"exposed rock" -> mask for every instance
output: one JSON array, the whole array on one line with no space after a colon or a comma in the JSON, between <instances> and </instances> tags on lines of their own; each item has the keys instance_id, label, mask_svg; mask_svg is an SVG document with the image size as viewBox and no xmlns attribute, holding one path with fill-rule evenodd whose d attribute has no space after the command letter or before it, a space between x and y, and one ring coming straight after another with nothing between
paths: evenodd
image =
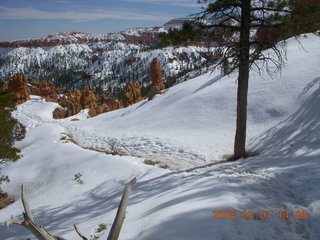
<instances>
[{"instance_id":1,"label":"exposed rock","mask_svg":"<svg viewBox=\"0 0 320 240\"><path fill-rule=\"evenodd\" d=\"M62 109L58 108L56 108L53 112L53 118L56 119L60 119L65 118L66 114Z\"/></svg>"},{"instance_id":2,"label":"exposed rock","mask_svg":"<svg viewBox=\"0 0 320 240\"><path fill-rule=\"evenodd\" d=\"M27 80L25 75L14 75L8 83L8 89L9 89L16 95L15 100L15 102L17 105L25 102L28 100L30 100L30 90L28 86L27 85Z\"/></svg>"},{"instance_id":3,"label":"exposed rock","mask_svg":"<svg viewBox=\"0 0 320 240\"><path fill-rule=\"evenodd\" d=\"M90 86L87 86L83 91L81 96L80 101L82 108L83 109L89 109L96 108L97 106L97 99Z\"/></svg>"},{"instance_id":4,"label":"exposed rock","mask_svg":"<svg viewBox=\"0 0 320 240\"><path fill-rule=\"evenodd\" d=\"M58 99L58 103L67 110L65 112L61 109L57 108L54 113L54 118L61 118L68 117L74 115L78 113L83 109L89 109L89 116L92 117L96 116L102 113L122 108L122 103L111 98L106 98L106 96L100 95L95 95L93 92L91 87L86 87L82 92L79 90L67 90L64 97Z\"/></svg>"},{"instance_id":5,"label":"exposed rock","mask_svg":"<svg viewBox=\"0 0 320 240\"><path fill-rule=\"evenodd\" d=\"M59 99L58 103L63 107L67 109L65 117L68 117L74 115L78 113L83 109L77 97L67 97L69 98L65 98Z\"/></svg>"},{"instance_id":6,"label":"exposed rock","mask_svg":"<svg viewBox=\"0 0 320 240\"><path fill-rule=\"evenodd\" d=\"M177 81L177 79L178 78L174 77L168 76L170 77L167 77L165 84L165 88L169 88L174 85Z\"/></svg>"},{"instance_id":7,"label":"exposed rock","mask_svg":"<svg viewBox=\"0 0 320 240\"><path fill-rule=\"evenodd\" d=\"M123 108L123 106L122 101L118 101L112 98L109 98L105 100L104 103L108 105L110 109L110 111L111 111Z\"/></svg>"},{"instance_id":8,"label":"exposed rock","mask_svg":"<svg viewBox=\"0 0 320 240\"><path fill-rule=\"evenodd\" d=\"M126 107L133 104L138 102L142 100L141 93L141 87L139 82L132 82L134 83L129 83L125 86L124 90L124 94L122 100L124 108L125 107Z\"/></svg>"},{"instance_id":9,"label":"exposed rock","mask_svg":"<svg viewBox=\"0 0 320 240\"><path fill-rule=\"evenodd\" d=\"M56 94L53 94L46 96L45 99L46 102L57 102L59 97L60 96Z\"/></svg>"},{"instance_id":10,"label":"exposed rock","mask_svg":"<svg viewBox=\"0 0 320 240\"><path fill-rule=\"evenodd\" d=\"M61 91L61 90L56 88L52 81L32 81L30 84L30 90L32 95L36 95L45 97L51 95L56 95L62 92Z\"/></svg>"},{"instance_id":11,"label":"exposed rock","mask_svg":"<svg viewBox=\"0 0 320 240\"><path fill-rule=\"evenodd\" d=\"M163 77L162 72L161 74L160 64L157 58L154 58L152 62L151 63L150 67L151 83L152 81L151 86L152 88L153 86L157 87L161 90L163 90L165 87L162 79Z\"/></svg>"},{"instance_id":12,"label":"exposed rock","mask_svg":"<svg viewBox=\"0 0 320 240\"><path fill-rule=\"evenodd\" d=\"M151 86L150 92L147 94L148 100L152 100L155 95L157 94L161 94L161 92L159 88L155 86L153 86L152 88Z\"/></svg>"}]
</instances>

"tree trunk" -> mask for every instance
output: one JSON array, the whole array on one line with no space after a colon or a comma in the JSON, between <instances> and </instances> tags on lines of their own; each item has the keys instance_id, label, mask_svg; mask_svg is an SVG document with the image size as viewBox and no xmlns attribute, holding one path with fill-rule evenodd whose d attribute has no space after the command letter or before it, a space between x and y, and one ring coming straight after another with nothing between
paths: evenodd
<instances>
[{"instance_id":1,"label":"tree trunk","mask_svg":"<svg viewBox=\"0 0 320 240\"><path fill-rule=\"evenodd\" d=\"M245 156L246 152L245 148L246 140L246 133L247 111L248 83L249 79L249 52L250 20L250 14L251 0L243 0L241 4L241 29L240 33L239 70L238 82L237 99L237 114L236 131L234 147L234 159L238 159Z\"/></svg>"}]
</instances>

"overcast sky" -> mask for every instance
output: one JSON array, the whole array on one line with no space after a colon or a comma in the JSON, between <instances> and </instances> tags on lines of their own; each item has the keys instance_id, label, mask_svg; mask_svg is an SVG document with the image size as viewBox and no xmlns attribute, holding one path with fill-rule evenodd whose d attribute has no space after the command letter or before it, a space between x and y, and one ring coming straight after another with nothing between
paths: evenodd
<instances>
[{"instance_id":1,"label":"overcast sky","mask_svg":"<svg viewBox=\"0 0 320 240\"><path fill-rule=\"evenodd\" d=\"M0 41L16 40L42 37L52 33L71 31L75 31L93 33L104 33L124 30L134 27L145 27L162 26L164 23L173 18L184 17L192 13L200 12L201 6L197 4L197 0L0 0Z\"/></svg>"}]
</instances>

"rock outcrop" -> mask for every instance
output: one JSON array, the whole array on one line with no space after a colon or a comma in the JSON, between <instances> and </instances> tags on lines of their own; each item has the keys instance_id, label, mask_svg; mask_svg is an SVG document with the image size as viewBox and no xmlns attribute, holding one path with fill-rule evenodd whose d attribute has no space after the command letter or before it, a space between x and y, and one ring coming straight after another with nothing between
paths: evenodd
<instances>
[{"instance_id":1,"label":"rock outcrop","mask_svg":"<svg viewBox=\"0 0 320 240\"><path fill-rule=\"evenodd\" d=\"M27 80L25 75L14 75L8 83L8 89L10 89L15 95L15 101L16 105L21 104L25 102L30 99L30 90L27 84Z\"/></svg>"},{"instance_id":2,"label":"rock outcrop","mask_svg":"<svg viewBox=\"0 0 320 240\"><path fill-rule=\"evenodd\" d=\"M57 102L60 93L64 92L60 89L56 88L52 81L45 81L33 80L35 81L31 81L29 86L31 93L31 95L35 95L45 97L45 100L48 102Z\"/></svg>"},{"instance_id":3,"label":"rock outcrop","mask_svg":"<svg viewBox=\"0 0 320 240\"><path fill-rule=\"evenodd\" d=\"M95 94L93 92L91 87L89 86L88 85L82 92L80 100L81 105L83 109L93 109L97 107L97 98Z\"/></svg>"},{"instance_id":4,"label":"rock outcrop","mask_svg":"<svg viewBox=\"0 0 320 240\"><path fill-rule=\"evenodd\" d=\"M56 88L52 81L33 81L28 83L25 75L14 75L8 83L7 87L16 95L15 101L17 105L25 102L30 99L30 94L44 97L47 102L57 102L61 107L55 109L53 113L53 118L58 119L65 118L77 114L84 109L89 109L89 115L92 117L102 113L123 108L122 102L106 96L107 95L96 95L90 86L81 91L79 90L64 90ZM131 98L128 100L131 104L141 100L141 91L139 83L133 83L127 88L130 93L126 94Z\"/></svg>"},{"instance_id":5,"label":"rock outcrop","mask_svg":"<svg viewBox=\"0 0 320 240\"><path fill-rule=\"evenodd\" d=\"M53 118L56 119L61 119L66 117L66 115L65 111L61 110L63 109L57 108L53 111Z\"/></svg>"},{"instance_id":6,"label":"rock outcrop","mask_svg":"<svg viewBox=\"0 0 320 240\"><path fill-rule=\"evenodd\" d=\"M108 98L104 96L95 95L91 87L86 87L83 91L77 90L67 90L64 97L58 99L58 103L60 104L62 108L57 108L53 113L53 117L57 119L61 118L65 118L74 115L78 113L84 109L89 109L88 113L91 118L102 113L122 108L122 103L112 98Z\"/></svg>"},{"instance_id":7,"label":"rock outcrop","mask_svg":"<svg viewBox=\"0 0 320 240\"><path fill-rule=\"evenodd\" d=\"M152 62L151 61L150 70L151 84L151 88L153 87L157 87L160 89L158 90L162 90L166 87L165 86L162 79L163 79L163 76L160 68L160 64L157 58L154 58Z\"/></svg>"},{"instance_id":8,"label":"rock outcrop","mask_svg":"<svg viewBox=\"0 0 320 240\"><path fill-rule=\"evenodd\" d=\"M138 102L142 100L141 93L141 87L139 82L132 82L134 83L129 83L125 86L124 90L124 94L122 100L124 108L125 107L126 107L133 104Z\"/></svg>"},{"instance_id":9,"label":"rock outcrop","mask_svg":"<svg viewBox=\"0 0 320 240\"><path fill-rule=\"evenodd\" d=\"M160 94L161 94L161 92L159 88L154 86L152 87L151 87L150 91L147 95L149 101L152 100L155 95Z\"/></svg>"}]
</instances>

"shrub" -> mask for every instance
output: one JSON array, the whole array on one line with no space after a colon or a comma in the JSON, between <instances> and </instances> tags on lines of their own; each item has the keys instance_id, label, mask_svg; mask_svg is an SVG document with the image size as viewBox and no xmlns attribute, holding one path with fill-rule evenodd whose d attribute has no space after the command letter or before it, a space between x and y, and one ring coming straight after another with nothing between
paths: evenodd
<instances>
[{"instance_id":1,"label":"shrub","mask_svg":"<svg viewBox=\"0 0 320 240\"><path fill-rule=\"evenodd\" d=\"M169 169L169 165L165 164L166 165L161 165L158 167L165 169Z\"/></svg>"},{"instance_id":2,"label":"shrub","mask_svg":"<svg viewBox=\"0 0 320 240\"><path fill-rule=\"evenodd\" d=\"M107 229L107 226L104 224L99 224L98 228L96 230L97 233L99 233Z\"/></svg>"},{"instance_id":3,"label":"shrub","mask_svg":"<svg viewBox=\"0 0 320 240\"><path fill-rule=\"evenodd\" d=\"M120 142L115 138L110 138L107 143L107 145L109 149L110 150L106 152L106 153L114 155L119 155L121 156L126 155L122 150L121 145L120 147Z\"/></svg>"},{"instance_id":4,"label":"shrub","mask_svg":"<svg viewBox=\"0 0 320 240\"><path fill-rule=\"evenodd\" d=\"M156 166L154 165L161 163L159 161L145 160L144 159L144 163L147 165L149 165Z\"/></svg>"},{"instance_id":5,"label":"shrub","mask_svg":"<svg viewBox=\"0 0 320 240\"><path fill-rule=\"evenodd\" d=\"M73 180L77 182L78 184L82 184L85 182L81 179L82 175L81 173L77 173L75 174L74 175L74 179Z\"/></svg>"}]
</instances>

